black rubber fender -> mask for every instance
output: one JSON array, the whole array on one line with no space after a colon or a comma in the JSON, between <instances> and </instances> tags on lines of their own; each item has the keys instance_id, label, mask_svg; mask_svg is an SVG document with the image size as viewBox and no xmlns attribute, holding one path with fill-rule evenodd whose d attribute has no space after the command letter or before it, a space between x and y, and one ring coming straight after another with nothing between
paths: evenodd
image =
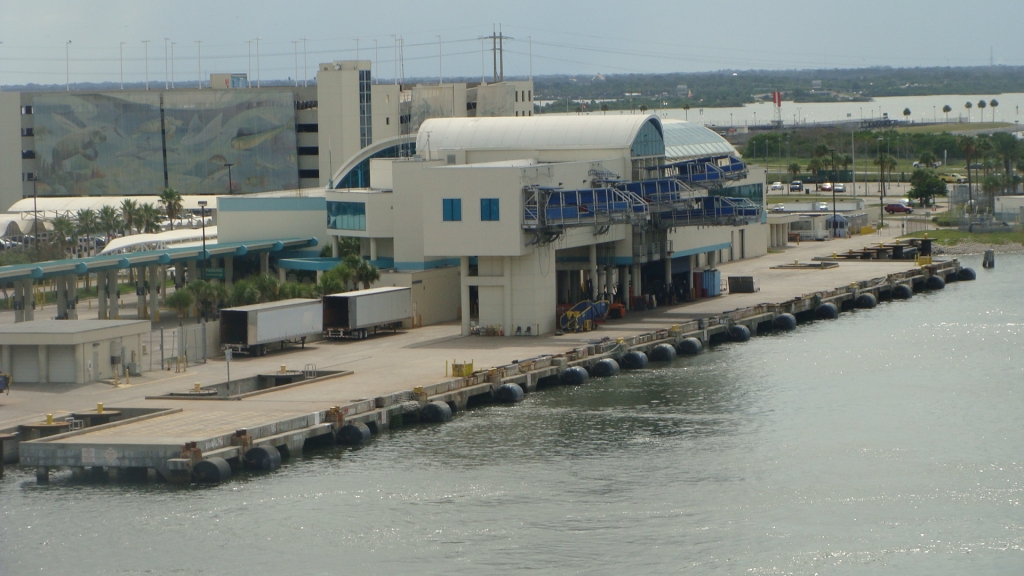
<instances>
[{"instance_id":1,"label":"black rubber fender","mask_svg":"<svg viewBox=\"0 0 1024 576\"><path fill-rule=\"evenodd\" d=\"M651 351L651 360L657 362L670 362L675 359L676 355L675 347L669 344L663 343L655 346Z\"/></svg>"},{"instance_id":2,"label":"black rubber fender","mask_svg":"<svg viewBox=\"0 0 1024 576\"><path fill-rule=\"evenodd\" d=\"M495 393L495 397L499 402L506 403L516 403L522 401L524 397L523 389L517 383L505 383L498 387Z\"/></svg>"},{"instance_id":3,"label":"black rubber fender","mask_svg":"<svg viewBox=\"0 0 1024 576\"><path fill-rule=\"evenodd\" d=\"M251 448L245 452L243 460L246 468L252 470L265 471L267 472L275 470L281 466L282 459L279 450L273 446L258 446Z\"/></svg>"},{"instance_id":4,"label":"black rubber fender","mask_svg":"<svg viewBox=\"0 0 1024 576\"><path fill-rule=\"evenodd\" d=\"M976 279L976 272L971 268L962 268L957 275L959 280L964 281L970 281Z\"/></svg>"},{"instance_id":5,"label":"black rubber fender","mask_svg":"<svg viewBox=\"0 0 1024 576\"><path fill-rule=\"evenodd\" d=\"M830 302L826 302L818 306L816 310L816 316L820 319L836 319L839 315L839 311L836 305Z\"/></svg>"},{"instance_id":6,"label":"black rubber fender","mask_svg":"<svg viewBox=\"0 0 1024 576\"><path fill-rule=\"evenodd\" d=\"M939 290L945 288L945 282L941 277L937 275L932 275L934 276L929 276L925 283L926 288L933 290Z\"/></svg>"},{"instance_id":7,"label":"black rubber fender","mask_svg":"<svg viewBox=\"0 0 1024 576\"><path fill-rule=\"evenodd\" d=\"M434 401L425 405L420 412L420 419L425 422L434 423L440 423L449 421L452 417L452 411L450 407L447 403L439 401Z\"/></svg>"},{"instance_id":8,"label":"black rubber fender","mask_svg":"<svg viewBox=\"0 0 1024 576\"><path fill-rule=\"evenodd\" d=\"M198 483L216 484L224 482L230 479L231 475L231 469L230 465L225 459L217 457L212 457L195 464L192 470L193 479Z\"/></svg>"},{"instance_id":9,"label":"black rubber fender","mask_svg":"<svg viewBox=\"0 0 1024 576\"><path fill-rule=\"evenodd\" d=\"M904 284L900 284L893 287L892 292L892 297L895 299L902 299L900 300L910 299L913 295L913 291L911 287Z\"/></svg>"},{"instance_id":10,"label":"black rubber fender","mask_svg":"<svg viewBox=\"0 0 1024 576\"><path fill-rule=\"evenodd\" d=\"M605 358L600 360L591 367L591 371L595 377L606 377L618 375L620 372L620 367L617 361L611 358Z\"/></svg>"},{"instance_id":11,"label":"black rubber fender","mask_svg":"<svg viewBox=\"0 0 1024 576\"><path fill-rule=\"evenodd\" d=\"M678 353L682 355L695 355L701 353L703 349L703 345L699 339L692 337L682 339L677 346Z\"/></svg>"},{"instance_id":12,"label":"black rubber fender","mask_svg":"<svg viewBox=\"0 0 1024 576\"><path fill-rule=\"evenodd\" d=\"M786 313L782 313L777 316L774 322L776 327L782 330L790 331L795 329L797 325L796 317L792 314Z\"/></svg>"},{"instance_id":13,"label":"black rubber fender","mask_svg":"<svg viewBox=\"0 0 1024 576\"><path fill-rule=\"evenodd\" d=\"M868 309L873 308L877 306L877 298L873 294L867 293L862 293L857 296L854 303L857 308L864 308Z\"/></svg>"},{"instance_id":14,"label":"black rubber fender","mask_svg":"<svg viewBox=\"0 0 1024 576\"><path fill-rule=\"evenodd\" d=\"M648 356L644 352L638 351L630 351L623 356L622 361L622 367L627 370L637 370L646 368L649 362Z\"/></svg>"},{"instance_id":15,"label":"black rubber fender","mask_svg":"<svg viewBox=\"0 0 1024 576\"><path fill-rule=\"evenodd\" d=\"M737 342L747 342L751 337L751 331L747 326L740 324L732 325L728 330L728 334L731 340Z\"/></svg>"},{"instance_id":16,"label":"black rubber fender","mask_svg":"<svg viewBox=\"0 0 1024 576\"><path fill-rule=\"evenodd\" d=\"M590 376L588 371L583 366L572 366L563 371L560 377L561 384L577 386L588 382Z\"/></svg>"},{"instance_id":17,"label":"black rubber fender","mask_svg":"<svg viewBox=\"0 0 1024 576\"><path fill-rule=\"evenodd\" d=\"M365 423L359 422L350 422L341 427L337 433L336 440L338 444L353 446L358 446L367 443L370 439L372 435L371 431Z\"/></svg>"}]
</instances>

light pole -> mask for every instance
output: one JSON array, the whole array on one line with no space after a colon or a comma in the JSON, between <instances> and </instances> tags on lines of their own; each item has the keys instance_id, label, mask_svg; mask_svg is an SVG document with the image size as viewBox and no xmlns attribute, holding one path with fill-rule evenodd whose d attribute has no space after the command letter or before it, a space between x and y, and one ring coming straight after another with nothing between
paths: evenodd
<instances>
[{"instance_id":1,"label":"light pole","mask_svg":"<svg viewBox=\"0 0 1024 576\"><path fill-rule=\"evenodd\" d=\"M198 85L198 89L202 89L202 83L201 60L201 45L202 41L196 41L197 47L197 63Z\"/></svg>"},{"instance_id":2,"label":"light pole","mask_svg":"<svg viewBox=\"0 0 1024 576\"><path fill-rule=\"evenodd\" d=\"M34 217L33 234L36 251L38 252L38 246L39 242L38 233L38 221L37 198L36 177L34 173L32 177L33 189L33 213Z\"/></svg>"},{"instance_id":3,"label":"light pole","mask_svg":"<svg viewBox=\"0 0 1024 576\"><path fill-rule=\"evenodd\" d=\"M833 216L831 230L832 239L836 237L836 231L838 226L837 217L835 182L838 179L834 177L837 175L836 171L835 148L828 148L831 154L833 173L832 192Z\"/></svg>"},{"instance_id":4,"label":"light pole","mask_svg":"<svg viewBox=\"0 0 1024 576\"><path fill-rule=\"evenodd\" d=\"M248 65L247 84L247 88L251 88L252 64L252 40L248 40L246 41L248 48Z\"/></svg>"},{"instance_id":5,"label":"light pole","mask_svg":"<svg viewBox=\"0 0 1024 576\"><path fill-rule=\"evenodd\" d=\"M224 166L228 168L229 184L228 193L233 195L233 185L231 168L235 163L225 163Z\"/></svg>"},{"instance_id":6,"label":"light pole","mask_svg":"<svg viewBox=\"0 0 1024 576\"><path fill-rule=\"evenodd\" d=\"M206 261L207 257L205 231L205 208L207 204L207 200L200 200L198 204L201 210L202 230L202 250L201 279L206 280Z\"/></svg>"},{"instance_id":7,"label":"light pole","mask_svg":"<svg viewBox=\"0 0 1024 576\"><path fill-rule=\"evenodd\" d=\"M174 68L174 47L177 43L172 41L170 44L170 85L172 89L175 87Z\"/></svg>"},{"instance_id":8,"label":"light pole","mask_svg":"<svg viewBox=\"0 0 1024 576\"><path fill-rule=\"evenodd\" d=\"M165 43L165 90L169 88L169 69L168 48L169 38L165 37L164 39Z\"/></svg>"},{"instance_id":9,"label":"light pole","mask_svg":"<svg viewBox=\"0 0 1024 576\"><path fill-rule=\"evenodd\" d=\"M881 155L880 149L880 145L883 138L879 137L877 141L878 156L880 169L879 178L880 211L879 230L880 233L884 222L884 190L885 184L883 174L884 176L884 169L885 163Z\"/></svg>"},{"instance_id":10,"label":"light pole","mask_svg":"<svg viewBox=\"0 0 1024 576\"><path fill-rule=\"evenodd\" d=\"M123 47L126 43L122 41L119 46L120 54L120 89L122 90L124 89L123 84Z\"/></svg>"},{"instance_id":11,"label":"light pole","mask_svg":"<svg viewBox=\"0 0 1024 576\"><path fill-rule=\"evenodd\" d=\"M66 91L70 91L69 80L69 47L72 42L70 39L66 43Z\"/></svg>"}]
</instances>

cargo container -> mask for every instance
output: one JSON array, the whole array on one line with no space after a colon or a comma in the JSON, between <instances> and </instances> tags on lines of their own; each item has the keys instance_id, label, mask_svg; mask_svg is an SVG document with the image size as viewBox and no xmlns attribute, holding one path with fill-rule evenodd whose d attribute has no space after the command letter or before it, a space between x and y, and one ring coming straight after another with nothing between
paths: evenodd
<instances>
[{"instance_id":1,"label":"cargo container","mask_svg":"<svg viewBox=\"0 0 1024 576\"><path fill-rule=\"evenodd\" d=\"M383 287L329 295L324 297L322 322L325 336L332 338L348 337L365 338L371 333L383 329L397 330L403 321L412 317L411 289L407 287Z\"/></svg>"},{"instance_id":2,"label":"cargo container","mask_svg":"<svg viewBox=\"0 0 1024 576\"><path fill-rule=\"evenodd\" d=\"M266 354L268 345L278 343L283 347L286 342L300 342L303 346L308 336L322 334L322 303L317 299L290 299L221 310L220 325L220 337L222 346L235 348L242 352L257 356Z\"/></svg>"}]
</instances>

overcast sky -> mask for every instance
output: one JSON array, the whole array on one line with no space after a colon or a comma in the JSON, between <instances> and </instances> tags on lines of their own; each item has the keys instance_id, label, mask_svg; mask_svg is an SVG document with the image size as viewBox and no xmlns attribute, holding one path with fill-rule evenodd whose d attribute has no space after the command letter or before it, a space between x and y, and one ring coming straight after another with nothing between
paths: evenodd
<instances>
[{"instance_id":1,"label":"overcast sky","mask_svg":"<svg viewBox=\"0 0 1024 576\"><path fill-rule=\"evenodd\" d=\"M495 22L514 40L506 42L505 76L526 76L531 70L530 37L533 74L638 73L732 69L789 69L885 66L963 66L993 63L1024 66L1024 2L1020 0L980 0L976 2L883 0L813 1L805 0L690 2L676 0L560 2L525 0L518 2L467 1L304 1L176 0L172 2L110 0L22 1L6 0L0 16L0 84L64 84L68 68L71 83L120 80L120 42L124 42L124 81L141 83L145 76L144 40L149 40L149 80L165 81L165 37L174 43L174 76L181 85L195 84L200 64L204 80L213 72L247 72L252 47L252 77L257 77L257 45L245 42L259 37L259 74L262 79L295 78L297 47L299 78L304 76L301 38L306 38L306 61L311 79L318 62L347 59L359 58L379 61L376 77L392 79L395 67L393 34L403 37L405 78L438 76L438 34L441 38L441 73L445 76L481 76L481 36L489 35ZM490 77L491 53L482 58ZM201 42L201 61L197 61L197 40Z\"/></svg>"}]
</instances>

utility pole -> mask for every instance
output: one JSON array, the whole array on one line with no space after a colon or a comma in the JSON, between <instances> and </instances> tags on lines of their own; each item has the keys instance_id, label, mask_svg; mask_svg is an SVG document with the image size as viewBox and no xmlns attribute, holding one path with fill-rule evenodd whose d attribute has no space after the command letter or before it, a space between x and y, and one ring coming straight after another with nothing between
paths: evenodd
<instances>
[{"instance_id":1,"label":"utility pole","mask_svg":"<svg viewBox=\"0 0 1024 576\"><path fill-rule=\"evenodd\" d=\"M145 52L145 82L146 90L149 90L148 62L148 48L149 40L145 40L141 42L144 44Z\"/></svg>"},{"instance_id":2,"label":"utility pole","mask_svg":"<svg viewBox=\"0 0 1024 576\"><path fill-rule=\"evenodd\" d=\"M259 88L261 87L260 60L260 55L259 42L261 38L257 37L255 40L256 45L257 67L257 87Z\"/></svg>"},{"instance_id":3,"label":"utility pole","mask_svg":"<svg viewBox=\"0 0 1024 576\"><path fill-rule=\"evenodd\" d=\"M165 38L165 90L170 88L169 80L168 47L169 38Z\"/></svg>"},{"instance_id":4,"label":"utility pole","mask_svg":"<svg viewBox=\"0 0 1024 576\"><path fill-rule=\"evenodd\" d=\"M292 41L294 50L295 70L295 76L294 83L295 87L298 87L298 58L297 49L299 41Z\"/></svg>"},{"instance_id":5,"label":"utility pole","mask_svg":"<svg viewBox=\"0 0 1024 576\"><path fill-rule=\"evenodd\" d=\"M201 45L202 41L197 40L197 62L198 84L198 89L201 90L202 86L201 58Z\"/></svg>"},{"instance_id":6,"label":"utility pole","mask_svg":"<svg viewBox=\"0 0 1024 576\"><path fill-rule=\"evenodd\" d=\"M69 81L69 47L72 42L70 39L66 43L66 90L68 91L70 90Z\"/></svg>"},{"instance_id":7,"label":"utility pole","mask_svg":"<svg viewBox=\"0 0 1024 576\"><path fill-rule=\"evenodd\" d=\"M174 62L174 47L177 43L172 41L170 47L171 52L170 55L170 63L171 67L170 72L170 86L173 90L175 87Z\"/></svg>"},{"instance_id":8,"label":"utility pole","mask_svg":"<svg viewBox=\"0 0 1024 576\"><path fill-rule=\"evenodd\" d=\"M492 35L482 39L492 39L492 44L493 64L494 68L493 79L494 82L504 82L503 67L503 39L513 40L512 37L504 36L499 25L496 31L492 31ZM532 77L532 40L531 42L531 79Z\"/></svg>"},{"instance_id":9,"label":"utility pole","mask_svg":"<svg viewBox=\"0 0 1024 576\"><path fill-rule=\"evenodd\" d=\"M124 89L123 82L123 48L126 43L122 41L119 45L120 61L120 89L122 90Z\"/></svg>"},{"instance_id":10,"label":"utility pole","mask_svg":"<svg viewBox=\"0 0 1024 576\"><path fill-rule=\"evenodd\" d=\"M304 73L303 86L306 87L308 79L307 53L306 44L308 38L302 38L303 48L303 67Z\"/></svg>"},{"instance_id":11,"label":"utility pole","mask_svg":"<svg viewBox=\"0 0 1024 576\"><path fill-rule=\"evenodd\" d=\"M442 47L441 36L437 35L439 51L439 86L443 84L442 63Z\"/></svg>"},{"instance_id":12,"label":"utility pole","mask_svg":"<svg viewBox=\"0 0 1024 576\"><path fill-rule=\"evenodd\" d=\"M248 63L247 84L247 88L251 88L252 64L252 40L248 40L244 42L246 42L248 49Z\"/></svg>"},{"instance_id":13,"label":"utility pole","mask_svg":"<svg viewBox=\"0 0 1024 576\"><path fill-rule=\"evenodd\" d=\"M379 73L379 62L378 43L377 39L374 39L374 68L372 76L373 82L375 84L377 84L377 80Z\"/></svg>"}]
</instances>

